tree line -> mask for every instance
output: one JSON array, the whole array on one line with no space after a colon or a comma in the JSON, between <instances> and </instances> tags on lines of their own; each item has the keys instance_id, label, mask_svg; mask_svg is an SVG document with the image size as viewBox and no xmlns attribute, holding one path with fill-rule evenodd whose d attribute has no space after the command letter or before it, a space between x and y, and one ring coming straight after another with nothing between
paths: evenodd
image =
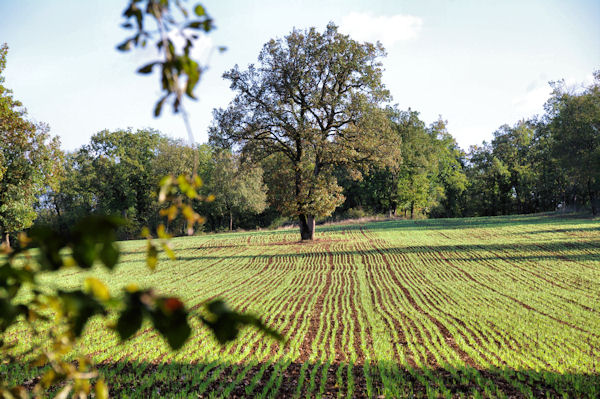
<instances>
[{"instance_id":1,"label":"tree line","mask_svg":"<svg viewBox=\"0 0 600 399\"><path fill-rule=\"evenodd\" d=\"M560 210L583 210L588 207L597 214L600 183L600 135L597 130L600 119L599 73L594 83L579 92L569 91L561 82L553 83L554 92L546 104L546 113L539 117L500 127L494 134L491 142L473 146L467 151L462 150L447 130L445 121L441 119L427 125L416 111L388 107L384 113L390 128L389 135L396 147L397 162L386 165L367 162L357 169L336 165L331 167L329 184L337 184L329 204L322 198L323 220L377 214L407 217L456 217L518 214ZM213 140L193 148L183 141L168 138L153 130L102 131L93 136L89 144L63 157L59 182L41 196L37 206L38 221L57 224L65 228L84 215L91 213L118 214L130 223L122 229L123 237L136 237L142 226L155 226L159 221L159 209L155 188L163 175L182 175L191 170L195 150L198 155L198 172L203 181L202 193L212 201L196 202L195 210L205 218L204 230L213 231L237 228L250 229L279 225L282 215L293 216L294 178L286 164L291 161L280 154L270 154L258 163ZM185 220L175 219L169 227L171 234L184 234Z\"/></svg>"},{"instance_id":2,"label":"tree line","mask_svg":"<svg viewBox=\"0 0 600 399\"><path fill-rule=\"evenodd\" d=\"M6 243L10 234L30 227L34 221L65 229L83 216L96 213L117 215L128 221L120 230L120 238L137 238L143 225L153 230L169 209L157 201L156 187L164 175L180 176L196 169L203 180L202 197L211 201L195 201L193 210L202 216L204 231L275 226L289 219L299 224L302 239L313 239L315 221L373 214L409 217L455 217L496 215L590 208L597 215L600 184L600 72L595 72L593 83L580 90L569 89L562 81L551 83L553 91L542 115L499 127L492 140L462 151L441 118L427 125L414 109L402 110L390 105L391 97L381 80L383 49L380 44L358 43L329 24L323 33L315 29L295 30L285 37L267 42L259 55L258 64L242 69L237 66L224 74L236 96L227 108L215 110L208 143L193 147L181 141L170 139L151 129L104 131L95 134L88 144L69 154L60 151L57 139L50 139L45 125L28 122L24 107L2 86L2 135L0 146L0 229ZM170 235L186 233L185 217L181 215L167 225ZM7 46L2 47L0 73L5 66Z\"/></svg>"},{"instance_id":3,"label":"tree line","mask_svg":"<svg viewBox=\"0 0 600 399\"><path fill-rule=\"evenodd\" d=\"M594 215L598 214L600 182L600 71L595 71L592 84L579 90L567 87L563 81L551 82L552 92L544 107L544 114L520 121L511 126L507 124L501 126L494 132L492 141L472 146L466 151L459 148L453 138L446 130L444 121L438 121L427 128L413 110L392 113L403 158L396 169L379 169L358 183L345 178L344 190L347 200L337 212L357 207L365 209L370 213L387 213L396 214L398 210L405 216L414 217L415 212L430 217L461 217L521 214L561 210L568 211L591 211Z\"/></svg>"}]
</instances>

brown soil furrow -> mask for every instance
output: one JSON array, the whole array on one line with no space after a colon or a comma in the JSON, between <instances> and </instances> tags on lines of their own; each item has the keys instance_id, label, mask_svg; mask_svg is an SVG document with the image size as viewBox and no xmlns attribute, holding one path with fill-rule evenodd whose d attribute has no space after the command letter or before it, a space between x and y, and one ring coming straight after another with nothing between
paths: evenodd
<instances>
[{"instance_id":1,"label":"brown soil furrow","mask_svg":"<svg viewBox=\"0 0 600 399\"><path fill-rule=\"evenodd\" d=\"M394 297L384 284L380 285L376 284L377 280L374 275L373 268L367 257L363 252L359 250L363 263L366 267L367 279L374 284L369 284L370 295L373 306L377 313L386 313L379 316L391 331L395 331L399 338L398 344L402 345L408 353L406 359L411 367L418 367L413 357L417 356L423 362L436 364L433 354L426 349L425 358L422 358L421 354L410 351L407 345L408 341L402 325L396 317L391 313L385 310L385 308L381 290L385 290L386 298L393 300ZM422 343L423 339L413 320L400 311L400 307L397 307L394 313L399 314L404 322L410 324L412 332L411 336L414 337L417 342ZM395 355L399 362L403 359L394 344ZM375 287L381 287L377 290ZM391 320L393 325L387 319Z\"/></svg>"},{"instance_id":2,"label":"brown soil furrow","mask_svg":"<svg viewBox=\"0 0 600 399\"><path fill-rule=\"evenodd\" d=\"M550 249L546 248L543 246L539 244L533 244L537 247L541 249L546 253L550 253L551 255L563 260L573 263L574 263L587 269L593 270L597 270L596 269L593 265L588 265L581 262L579 262L573 259L568 258L568 256L558 253L557 253Z\"/></svg>"},{"instance_id":3,"label":"brown soil furrow","mask_svg":"<svg viewBox=\"0 0 600 399\"><path fill-rule=\"evenodd\" d=\"M511 260L509 256L493 251L488 251L492 254L501 260L521 271L532 275L540 279L546 283L559 288L570 291L574 289L579 290L577 286L571 285L565 285L555 279L551 279L547 278L540 274L533 271L531 267L522 267L518 264ZM573 304L586 310L591 312L598 313L596 310L587 306L559 295L560 294L556 294L553 295L561 299L561 301L565 301ZM582 291L581 290L580 294L593 299L594 297Z\"/></svg>"},{"instance_id":4,"label":"brown soil furrow","mask_svg":"<svg viewBox=\"0 0 600 399\"><path fill-rule=\"evenodd\" d=\"M311 346L318 332L320 325L320 316L323 311L323 304L331 285L331 270L329 269L326 274L325 279L325 284L318 296L313 309L309 312L310 318L308 330L300 347L301 349L301 353L299 359L300 362L304 362L309 359L311 352Z\"/></svg>"},{"instance_id":5,"label":"brown soil furrow","mask_svg":"<svg viewBox=\"0 0 600 399\"><path fill-rule=\"evenodd\" d=\"M414 307L416 311L426 316L438 329L444 338L446 342L459 356L461 360L471 367L477 368L477 363L455 342L454 338L444 324L428 312L424 311L417 303L403 283L397 277L393 272L393 269L384 252L378 247L376 247L377 251L381 256L390 273L390 275L394 282L402 292L408 302Z\"/></svg>"},{"instance_id":6,"label":"brown soil furrow","mask_svg":"<svg viewBox=\"0 0 600 399\"><path fill-rule=\"evenodd\" d=\"M531 311L539 314L557 322L584 333L589 334L597 338L600 338L600 336L592 332L583 329L566 321L560 319L556 317L535 308L507 294L502 293L489 285L484 283L481 281L476 279L465 270L457 266L451 262L447 262L450 266L460 270L469 278L472 282L489 290L500 296L504 297L518 304L524 308Z\"/></svg>"},{"instance_id":7,"label":"brown soil furrow","mask_svg":"<svg viewBox=\"0 0 600 399\"><path fill-rule=\"evenodd\" d=\"M353 349L357 356L355 361L359 364L363 363L365 359L365 355L362 349L362 345L361 330L359 319L358 311L357 309L360 305L356 303L355 298L357 298L357 287L354 285L357 284L356 279L352 278L350 283L348 286L349 291L350 309L350 317L352 318L354 327L352 332L353 336ZM352 353L352 349L348 348L348 353Z\"/></svg>"}]
</instances>

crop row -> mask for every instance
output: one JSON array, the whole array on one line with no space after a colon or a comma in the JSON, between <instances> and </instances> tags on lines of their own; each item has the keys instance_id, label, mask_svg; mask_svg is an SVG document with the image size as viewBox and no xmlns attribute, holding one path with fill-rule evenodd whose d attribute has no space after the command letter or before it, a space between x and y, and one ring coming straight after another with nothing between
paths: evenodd
<instances>
[{"instance_id":1,"label":"crop row","mask_svg":"<svg viewBox=\"0 0 600 399\"><path fill-rule=\"evenodd\" d=\"M207 299L221 297L238 309L260 315L267 324L285 334L287 343L278 343L246 328L238 340L221 348L193 317L194 335L180 352L172 352L148 325L130 341L122 344L98 319L91 322L79 349L99 364L114 394L136 397L240 396L257 397L447 397L461 396L484 397L594 397L600 393L600 229L587 220L530 218L512 220L476 219L461 222L443 221L390 222L321 228L315 243L298 243L295 231L255 232L174 239L178 261L163 260L155 273L148 272L143 263L144 242L123 242L124 262L111 274L99 271L115 295L129 282L155 287L163 293L179 295L195 313ZM31 379L35 372L24 367L23 363L0 365L0 371L19 383ZM78 286L88 274L71 272L52 283L68 288ZM22 350L31 337L18 327L7 336Z\"/></svg>"}]
</instances>

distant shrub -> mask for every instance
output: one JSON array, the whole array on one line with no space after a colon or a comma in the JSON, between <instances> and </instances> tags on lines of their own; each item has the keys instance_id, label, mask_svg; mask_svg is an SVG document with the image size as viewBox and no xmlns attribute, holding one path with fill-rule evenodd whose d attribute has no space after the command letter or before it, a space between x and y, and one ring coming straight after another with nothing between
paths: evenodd
<instances>
[{"instance_id":1,"label":"distant shrub","mask_svg":"<svg viewBox=\"0 0 600 399\"><path fill-rule=\"evenodd\" d=\"M348 209L346 213L347 218L354 219L360 219L369 216L369 214L361 207L354 207L349 209Z\"/></svg>"},{"instance_id":2,"label":"distant shrub","mask_svg":"<svg viewBox=\"0 0 600 399\"><path fill-rule=\"evenodd\" d=\"M289 219L285 217L277 217L271 222L267 228L270 229L277 229L284 226L289 225Z\"/></svg>"}]
</instances>

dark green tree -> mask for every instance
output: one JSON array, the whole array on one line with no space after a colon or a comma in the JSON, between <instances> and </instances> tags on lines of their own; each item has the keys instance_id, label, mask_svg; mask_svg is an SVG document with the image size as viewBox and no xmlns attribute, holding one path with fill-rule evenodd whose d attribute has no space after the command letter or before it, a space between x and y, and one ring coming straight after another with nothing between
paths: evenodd
<instances>
[{"instance_id":1,"label":"dark green tree","mask_svg":"<svg viewBox=\"0 0 600 399\"><path fill-rule=\"evenodd\" d=\"M238 216L244 213L261 213L266 207L266 188L263 183L263 172L261 168L248 162L242 163L238 155L232 154L231 151L215 149L211 158L211 172L205 179L205 191L211 195L212 201L206 204L209 212L214 213L227 218L229 230L233 230L234 216Z\"/></svg>"},{"instance_id":2,"label":"dark green tree","mask_svg":"<svg viewBox=\"0 0 600 399\"><path fill-rule=\"evenodd\" d=\"M432 197L432 179L437 170L437 161L434 156L435 150L433 139L428 133L424 122L420 120L418 112L409 109L408 111L397 111L392 117L392 122L398 136L398 141L401 147L402 161L397 171L397 175L395 179L396 187L396 200L399 206L405 211L409 210L412 219L417 208L423 210L429 207Z\"/></svg>"},{"instance_id":3,"label":"dark green tree","mask_svg":"<svg viewBox=\"0 0 600 399\"><path fill-rule=\"evenodd\" d=\"M435 216L452 217L462 216L462 209L464 205L464 193L468 185L468 181L465 172L466 154L459 147L455 140L447 130L446 126L447 122L440 119L429 126L429 134L433 142L434 150L433 155L437 162L436 166L437 172L432 178L431 184L434 188L433 192L438 194L440 198L433 198L439 204L432 204L429 206L434 207L431 214Z\"/></svg>"},{"instance_id":4,"label":"dark green tree","mask_svg":"<svg viewBox=\"0 0 600 399\"><path fill-rule=\"evenodd\" d=\"M546 104L546 108L553 139L553 152L578 192L586 193L594 216L598 213L598 192L600 188L600 71L595 71L595 81L581 93L577 94L570 93L560 81L553 84L554 90L551 97Z\"/></svg>"},{"instance_id":5,"label":"dark green tree","mask_svg":"<svg viewBox=\"0 0 600 399\"><path fill-rule=\"evenodd\" d=\"M534 212L547 211L553 211L567 204L568 181L566 174L553 150L554 146L552 131L546 120L539 120L529 121L534 127L535 132L529 152L530 161L532 176L532 188L534 195L531 206Z\"/></svg>"},{"instance_id":6,"label":"dark green tree","mask_svg":"<svg viewBox=\"0 0 600 399\"><path fill-rule=\"evenodd\" d=\"M469 181L468 195L469 199L468 201L469 205L466 211L466 216L491 216L501 214L501 206L504 201L500 198L503 192L503 187L508 187L510 180L510 173L504 163L494 155L492 146L484 141L481 146L471 146L470 150L467 157L468 161L467 177Z\"/></svg>"},{"instance_id":7,"label":"dark green tree","mask_svg":"<svg viewBox=\"0 0 600 399\"><path fill-rule=\"evenodd\" d=\"M21 102L13 98L12 91L3 86L4 78L2 74L6 65L7 45L3 44L0 48L0 202L0 232L3 244L10 248L10 233L21 231L31 226L36 217L35 206L38 196L44 192L46 186L56 184L60 171L62 153L60 150L58 138L51 138L46 125L33 123L26 119L27 113Z\"/></svg>"},{"instance_id":8,"label":"dark green tree","mask_svg":"<svg viewBox=\"0 0 600 399\"><path fill-rule=\"evenodd\" d=\"M503 179L499 185L499 210L501 214L524 213L533 212L531 201L533 194L532 190L534 177L534 172L532 168L530 152L534 135L534 128L532 124L523 120L512 127L505 125L501 126L494 134L494 138L491 143L493 155L506 167L509 175L509 179Z\"/></svg>"},{"instance_id":9,"label":"dark green tree","mask_svg":"<svg viewBox=\"0 0 600 399\"><path fill-rule=\"evenodd\" d=\"M150 130L140 130L136 132L129 130L119 130L111 132L105 130L94 135L91 139L90 144L82 148L92 160L95 177L93 188L96 199L96 211L100 213L118 215L129 222L126 235L130 237L137 236L143 225L147 225L153 211L152 202L157 200L152 197L161 178L154 175L153 164L161 138L158 132Z\"/></svg>"}]
</instances>

